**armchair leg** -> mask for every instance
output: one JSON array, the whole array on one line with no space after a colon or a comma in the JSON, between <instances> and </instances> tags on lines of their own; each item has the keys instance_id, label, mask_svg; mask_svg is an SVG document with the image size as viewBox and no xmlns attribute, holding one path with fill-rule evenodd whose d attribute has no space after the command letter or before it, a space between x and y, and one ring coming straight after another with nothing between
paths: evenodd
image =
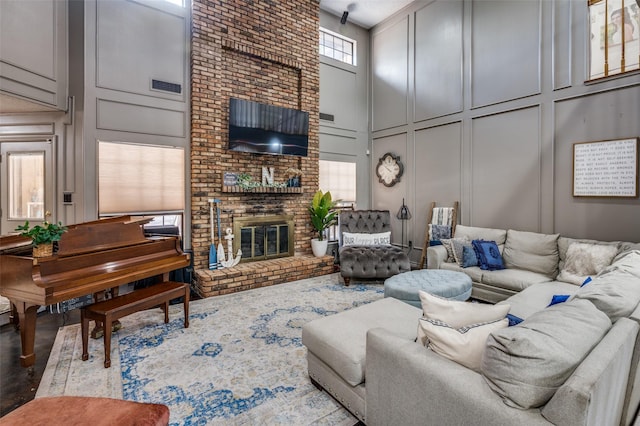
<instances>
[{"instance_id":1,"label":"armchair leg","mask_svg":"<svg viewBox=\"0 0 640 426\"><path fill-rule=\"evenodd\" d=\"M343 277L344 279L345 286L349 286L350 282L350 277Z\"/></svg>"}]
</instances>

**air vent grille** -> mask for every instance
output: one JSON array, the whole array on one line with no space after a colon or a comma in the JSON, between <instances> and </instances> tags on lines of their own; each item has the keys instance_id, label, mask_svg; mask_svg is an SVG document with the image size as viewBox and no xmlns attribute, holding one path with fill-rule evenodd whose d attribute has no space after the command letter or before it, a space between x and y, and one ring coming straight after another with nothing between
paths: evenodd
<instances>
[{"instance_id":1,"label":"air vent grille","mask_svg":"<svg viewBox=\"0 0 640 426\"><path fill-rule=\"evenodd\" d=\"M152 79L152 89L164 91L179 94L182 92L182 88L180 84L172 83L154 79Z\"/></svg>"},{"instance_id":2,"label":"air vent grille","mask_svg":"<svg viewBox=\"0 0 640 426\"><path fill-rule=\"evenodd\" d=\"M323 120L329 121L333 122L334 120L334 116L333 114L329 114L320 112L320 119Z\"/></svg>"}]
</instances>

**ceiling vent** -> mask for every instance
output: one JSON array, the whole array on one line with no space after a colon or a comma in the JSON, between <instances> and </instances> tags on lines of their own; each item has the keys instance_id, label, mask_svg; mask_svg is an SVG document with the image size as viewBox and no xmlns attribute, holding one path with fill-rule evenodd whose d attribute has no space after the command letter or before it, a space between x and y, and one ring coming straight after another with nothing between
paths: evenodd
<instances>
[{"instance_id":1,"label":"ceiling vent","mask_svg":"<svg viewBox=\"0 0 640 426\"><path fill-rule=\"evenodd\" d=\"M334 116L333 114L329 114L320 112L320 119L323 120L334 122L335 117Z\"/></svg>"},{"instance_id":2,"label":"ceiling vent","mask_svg":"<svg viewBox=\"0 0 640 426\"><path fill-rule=\"evenodd\" d=\"M180 84L174 83L153 79L152 80L152 86L151 84L152 89L167 92L178 94L182 94L182 88Z\"/></svg>"}]
</instances>

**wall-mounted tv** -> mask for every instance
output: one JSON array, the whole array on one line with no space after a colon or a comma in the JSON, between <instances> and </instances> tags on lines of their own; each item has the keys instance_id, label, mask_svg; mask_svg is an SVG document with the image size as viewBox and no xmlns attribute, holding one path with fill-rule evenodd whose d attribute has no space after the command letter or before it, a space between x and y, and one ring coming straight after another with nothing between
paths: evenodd
<instances>
[{"instance_id":1,"label":"wall-mounted tv","mask_svg":"<svg viewBox=\"0 0 640 426\"><path fill-rule=\"evenodd\" d=\"M229 109L229 150L251 153L285 155L308 156L309 113L298 110L244 100L230 98Z\"/></svg>"}]
</instances>

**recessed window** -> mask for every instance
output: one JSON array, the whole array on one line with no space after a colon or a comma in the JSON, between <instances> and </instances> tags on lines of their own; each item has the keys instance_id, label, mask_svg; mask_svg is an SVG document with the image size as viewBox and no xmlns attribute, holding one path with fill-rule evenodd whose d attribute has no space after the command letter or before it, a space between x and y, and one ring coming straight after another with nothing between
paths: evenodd
<instances>
[{"instance_id":1,"label":"recessed window","mask_svg":"<svg viewBox=\"0 0 640 426\"><path fill-rule=\"evenodd\" d=\"M321 27L319 34L319 50L321 55L346 63L352 65L356 65L356 41L325 29Z\"/></svg>"},{"instance_id":2,"label":"recessed window","mask_svg":"<svg viewBox=\"0 0 640 426\"><path fill-rule=\"evenodd\" d=\"M182 148L115 142L98 141L98 208L100 216L120 214L183 212L185 206L185 173L184 152Z\"/></svg>"},{"instance_id":3,"label":"recessed window","mask_svg":"<svg viewBox=\"0 0 640 426\"><path fill-rule=\"evenodd\" d=\"M320 188L325 192L330 190L333 200L339 200L339 206L350 206L356 203L356 163L334 161L320 160L319 175L319 182Z\"/></svg>"}]
</instances>

